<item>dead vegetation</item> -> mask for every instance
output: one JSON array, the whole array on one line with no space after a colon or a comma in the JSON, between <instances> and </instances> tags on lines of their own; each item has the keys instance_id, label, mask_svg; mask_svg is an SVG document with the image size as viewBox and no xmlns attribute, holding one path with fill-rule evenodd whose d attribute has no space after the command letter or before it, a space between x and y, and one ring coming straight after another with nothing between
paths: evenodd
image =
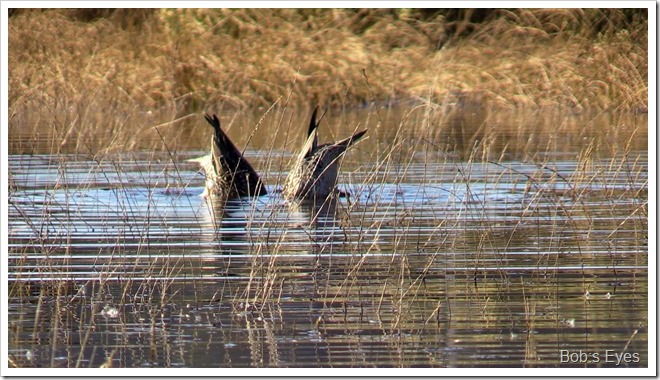
<instances>
[{"instance_id":1,"label":"dead vegetation","mask_svg":"<svg viewBox=\"0 0 660 380\"><path fill-rule=\"evenodd\" d=\"M61 9L41 10L24 9L12 11L9 23L9 127L26 131L45 124L55 128L59 143L80 145L79 141L108 141L127 149L140 145L136 137L155 133L145 128L136 133L135 126L156 126L213 107L246 108L269 107L286 99L291 106L305 108L320 103L329 106L351 107L371 102L393 102L409 99L421 99L431 103L455 102L458 95L488 107L509 109L534 108L540 109L645 111L648 105L647 22L646 10L613 9L448 10L378 9L166 9L103 10ZM80 148L92 151L99 147Z\"/></svg>"}]
</instances>

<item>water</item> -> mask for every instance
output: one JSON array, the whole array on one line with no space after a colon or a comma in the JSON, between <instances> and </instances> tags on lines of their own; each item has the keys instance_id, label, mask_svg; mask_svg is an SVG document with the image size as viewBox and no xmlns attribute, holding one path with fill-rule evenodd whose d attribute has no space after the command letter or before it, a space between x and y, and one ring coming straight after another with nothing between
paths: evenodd
<instances>
[{"instance_id":1,"label":"water","mask_svg":"<svg viewBox=\"0 0 660 380\"><path fill-rule=\"evenodd\" d=\"M202 197L204 180L194 163L185 161L206 152L198 150L156 153L124 152L94 158L89 155L24 151L25 138L17 134L9 139L14 149L7 162L15 186L9 197L9 364L21 367L648 367L648 172L645 134L634 128L620 131L611 145L612 136L527 136L525 148L495 135L493 145L480 145L491 137L481 136L459 145L452 133L432 133L422 136L373 117L360 122L370 128L369 139L349 153L343 163L339 187L350 194L328 210L289 207L279 192L292 151L254 140L246 154L265 179L270 194L254 200L240 199L219 206ZM523 133L514 127L504 129L511 135Z\"/></svg>"}]
</instances>

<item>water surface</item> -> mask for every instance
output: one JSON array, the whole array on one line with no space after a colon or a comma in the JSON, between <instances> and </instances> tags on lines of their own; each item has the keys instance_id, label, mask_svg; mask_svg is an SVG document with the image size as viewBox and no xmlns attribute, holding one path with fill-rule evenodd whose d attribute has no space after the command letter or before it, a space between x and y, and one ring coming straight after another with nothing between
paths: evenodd
<instances>
[{"instance_id":1,"label":"water surface","mask_svg":"<svg viewBox=\"0 0 660 380\"><path fill-rule=\"evenodd\" d=\"M351 195L325 210L290 206L278 193L301 133L293 132L286 142L253 137L245 154L266 180L269 195L214 204L202 196L204 177L189 159L205 153L205 141L198 148L160 152L130 151L95 156L78 152L51 154L46 144L30 144L24 135L10 133L12 190L9 195L9 363L27 367L648 367L648 346L648 166L645 119L637 117L624 128L620 115L562 122L558 129L590 124L574 133L549 133L548 119L524 120L471 116L437 119L426 117L422 108L410 110L328 114L322 141L346 136L358 125L369 128L369 137L345 157L338 187ZM233 126L229 133L241 147L248 139ZM200 127L202 142L210 132ZM304 114L295 123L306 126ZM497 124L497 133L486 128Z\"/></svg>"}]
</instances>

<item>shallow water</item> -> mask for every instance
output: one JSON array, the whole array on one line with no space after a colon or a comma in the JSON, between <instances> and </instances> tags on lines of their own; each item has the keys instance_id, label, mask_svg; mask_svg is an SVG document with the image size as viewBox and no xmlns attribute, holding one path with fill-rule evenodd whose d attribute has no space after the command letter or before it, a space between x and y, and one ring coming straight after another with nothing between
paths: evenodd
<instances>
[{"instance_id":1,"label":"shallow water","mask_svg":"<svg viewBox=\"0 0 660 380\"><path fill-rule=\"evenodd\" d=\"M345 157L339 187L350 194L325 211L289 206L278 191L287 167L272 162L291 158L289 150L248 150L247 155L266 180L269 194L254 200L244 199L217 205L202 197L204 179L195 164L185 161L206 152L195 150L171 154L126 152L94 158L78 154L11 154L8 163L14 186L9 197L9 361L20 367L293 367L535 367L648 367L648 224L647 219L648 159L644 145L608 155L613 146L584 159L585 141L574 136L537 138L563 147L555 151L510 150L496 159L466 159L476 149L450 150L429 144L406 147L407 140L392 140L365 121L373 136ZM644 141L632 132L620 141Z\"/></svg>"}]
</instances>

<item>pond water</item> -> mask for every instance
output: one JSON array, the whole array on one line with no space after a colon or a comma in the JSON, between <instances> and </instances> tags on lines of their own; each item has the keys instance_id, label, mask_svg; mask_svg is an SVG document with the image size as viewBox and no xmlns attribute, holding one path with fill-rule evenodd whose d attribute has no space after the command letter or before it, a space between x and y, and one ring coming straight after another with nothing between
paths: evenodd
<instances>
[{"instance_id":1,"label":"pond water","mask_svg":"<svg viewBox=\"0 0 660 380\"><path fill-rule=\"evenodd\" d=\"M131 151L94 156L77 153L51 153L35 139L10 131L8 218L8 336L10 365L18 367L640 367L648 367L648 191L647 118L600 115L548 127L553 122L539 115L522 119L467 114L439 120L420 111L418 118L406 110L328 114L322 124L322 142L347 136L358 124L369 129L368 138L350 150L344 159L338 187L350 194L325 210L290 206L279 192L297 145L302 145L306 114L291 118L301 130L277 147L276 132L254 135L245 154L263 176L269 195L215 204L202 196L205 179L191 159L205 153L210 130L199 116L198 147L157 152ZM235 138L239 147L249 141L245 134ZM236 125L228 133L237 136Z\"/></svg>"}]
</instances>

